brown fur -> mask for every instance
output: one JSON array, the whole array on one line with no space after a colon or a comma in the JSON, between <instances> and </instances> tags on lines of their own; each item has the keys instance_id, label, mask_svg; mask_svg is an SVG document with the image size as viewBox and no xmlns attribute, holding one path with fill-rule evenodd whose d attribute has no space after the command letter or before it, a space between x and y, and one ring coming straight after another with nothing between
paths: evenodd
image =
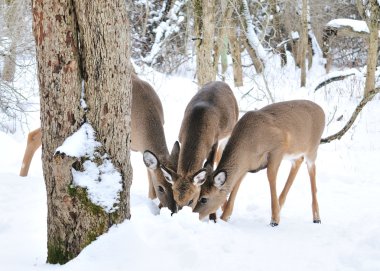
<instances>
[{"instance_id":1,"label":"brown fur","mask_svg":"<svg viewBox=\"0 0 380 271\"><path fill-rule=\"evenodd\" d=\"M210 82L201 88L188 104L185 111L179 135L179 140L181 144L181 148L179 157L177 174L172 176L173 182L173 190L174 198L179 207L187 206L192 201L190 205L193 209L199 197L200 187L194 184L193 180L198 170L202 168L206 158L209 164L213 164L219 140L229 136L238 118L238 108L236 100L229 86L223 82Z\"/></svg>"},{"instance_id":2,"label":"brown fur","mask_svg":"<svg viewBox=\"0 0 380 271\"><path fill-rule=\"evenodd\" d=\"M323 110L313 102L302 100L295 100L286 102L276 103L265 107L260 110L247 112L237 123L225 148L217 168L212 175L212 180L203 186L200 196L200 200L194 210L200 213L200 219L216 211L224 202L225 197L230 194L229 199L223 211L222 219L227 220L232 212L235 198L241 182L246 173L266 168L270 187L272 203L272 214L271 225L278 225L280 218L279 212L285 201L286 196L297 173L299 167L304 158L307 162L312 188L313 206L313 218L315 222L320 222L315 181L315 163L318 147L325 123L325 118ZM281 162L284 158L289 158L294 162L286 184L278 200L276 189L276 180L277 172ZM226 176L225 182L218 189L216 181L224 172ZM201 204L202 198L208 198L207 204Z\"/></svg>"}]
</instances>

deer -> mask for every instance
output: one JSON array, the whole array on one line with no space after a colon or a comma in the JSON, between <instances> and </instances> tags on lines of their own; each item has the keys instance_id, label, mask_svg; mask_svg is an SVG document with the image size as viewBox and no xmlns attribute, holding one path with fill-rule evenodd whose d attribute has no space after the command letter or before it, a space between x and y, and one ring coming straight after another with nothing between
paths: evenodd
<instances>
[{"instance_id":1,"label":"deer","mask_svg":"<svg viewBox=\"0 0 380 271\"><path fill-rule=\"evenodd\" d=\"M280 219L280 212L299 169L304 160L306 163L311 185L313 223L321 223L317 197L316 174L316 167L315 163L319 144L325 125L325 114L321 107L315 103L307 100L294 100L271 104L259 110L246 112L237 123L227 143L217 168L211 174L207 168L201 170L194 178L200 180L201 190L199 199L193 211L198 213L201 220L209 214L214 213L224 204L221 219L227 221L232 213L235 199L242 180L248 172L254 173L263 169L267 169L267 178L269 182L271 201L271 220L270 225L274 227L279 225ZM277 195L276 184L277 175L281 162L285 159L290 159L292 165L286 182L278 199ZM225 199L229 195L228 200L225 204Z\"/></svg>"},{"instance_id":2,"label":"deer","mask_svg":"<svg viewBox=\"0 0 380 271\"><path fill-rule=\"evenodd\" d=\"M149 149L155 152L160 162L157 167L151 165L147 167L147 171L149 187L148 196L151 199L159 198L159 208L168 207L172 212L176 211L176 204L173 197L172 186L168 184L159 167L161 163L176 169L178 160L179 150L179 144L175 142L170 155L168 150L164 130L164 113L162 104L157 94L149 83L140 79L137 75L132 74L132 95L131 118L131 150L137 152L144 153L145 150ZM25 152L20 172L20 176L27 176L31 161L35 152L41 145L41 127L29 133Z\"/></svg>"},{"instance_id":3,"label":"deer","mask_svg":"<svg viewBox=\"0 0 380 271\"><path fill-rule=\"evenodd\" d=\"M179 134L179 139L180 147L177 171L164 165L160 167L167 182L172 185L174 199L179 211L183 206L195 207L200 193L200 181L199 172L205 164L209 167L213 166L218 148L218 142L231 134L232 130L238 119L238 106L234 95L230 87L226 83L218 81L214 81L206 84L195 94L186 107ZM143 154L148 158L154 157L154 153L148 150ZM209 218L215 220L212 214Z\"/></svg>"}]
</instances>

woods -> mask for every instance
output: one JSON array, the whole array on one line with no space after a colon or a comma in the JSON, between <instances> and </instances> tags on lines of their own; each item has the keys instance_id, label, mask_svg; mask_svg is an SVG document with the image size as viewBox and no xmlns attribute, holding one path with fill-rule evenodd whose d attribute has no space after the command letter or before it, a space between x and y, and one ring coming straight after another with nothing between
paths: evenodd
<instances>
[{"instance_id":1,"label":"woods","mask_svg":"<svg viewBox=\"0 0 380 271\"><path fill-rule=\"evenodd\" d=\"M336 1L278 0L264 1L242 0L211 0L96 1L80 0L64 1L33 0L30 4L19 0L0 0L0 130L9 133L37 128L28 125L28 111L39 111L41 132L43 173L47 196L47 262L63 264L75 258L83 249L113 226L131 218L130 188L132 184L132 168L130 160L131 139L132 73L147 70L167 76L188 76L195 85L194 92L210 81L224 81L244 92L238 104L250 104L239 113L258 108L264 101L269 104L281 101L284 97L280 90L294 79L297 86L294 96L298 97L324 91L329 85L354 80L352 96L356 103L344 117L345 123L322 139L320 143L328 143L341 138L350 130L363 109L380 91L378 83L378 59L380 6L377 0ZM101 169L109 165L114 176L119 176L121 189L115 193L113 205L108 209L92 200L88 188L76 183L74 175L84 173L91 167L97 168L98 173L92 180L101 183L107 178ZM31 58L37 74L39 99L37 107L16 82L26 74ZM85 137L84 142L91 141L93 149L77 154L66 148L65 141L78 133ZM326 108L327 125L338 122L332 108ZM341 94L326 92L325 96L332 99ZM182 86L177 86L179 96ZM174 214L177 207L170 207ZM156 193L151 186L150 194ZM319 73L322 66L323 76Z\"/></svg>"}]
</instances>

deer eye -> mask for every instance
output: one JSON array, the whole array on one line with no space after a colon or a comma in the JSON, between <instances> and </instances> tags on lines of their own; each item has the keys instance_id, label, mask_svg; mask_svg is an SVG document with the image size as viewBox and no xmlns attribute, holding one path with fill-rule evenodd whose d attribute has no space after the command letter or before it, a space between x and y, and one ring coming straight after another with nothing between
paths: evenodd
<instances>
[{"instance_id":1,"label":"deer eye","mask_svg":"<svg viewBox=\"0 0 380 271\"><path fill-rule=\"evenodd\" d=\"M164 193L165 191L163 187L159 185L158 188L158 189L160 193Z\"/></svg>"},{"instance_id":2,"label":"deer eye","mask_svg":"<svg viewBox=\"0 0 380 271\"><path fill-rule=\"evenodd\" d=\"M193 200L190 200L188 204L189 207L193 202Z\"/></svg>"},{"instance_id":3,"label":"deer eye","mask_svg":"<svg viewBox=\"0 0 380 271\"><path fill-rule=\"evenodd\" d=\"M208 202L208 198L203 197L199 200L201 204L206 204Z\"/></svg>"}]
</instances>

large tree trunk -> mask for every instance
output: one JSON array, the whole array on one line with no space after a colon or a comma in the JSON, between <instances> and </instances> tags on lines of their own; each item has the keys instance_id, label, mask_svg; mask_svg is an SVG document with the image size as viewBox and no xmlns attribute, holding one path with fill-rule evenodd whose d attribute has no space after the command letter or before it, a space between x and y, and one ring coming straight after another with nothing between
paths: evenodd
<instances>
[{"instance_id":1,"label":"large tree trunk","mask_svg":"<svg viewBox=\"0 0 380 271\"><path fill-rule=\"evenodd\" d=\"M367 23L369 30L369 38L368 43L369 47L368 50L367 69L367 73L364 92L364 96L367 96L371 90L375 89L375 76L377 64L378 52L378 43L379 45L378 38L379 34L378 34L380 14L380 8L378 2L375 0L370 0L370 16L368 20L367 19Z\"/></svg>"},{"instance_id":2,"label":"large tree trunk","mask_svg":"<svg viewBox=\"0 0 380 271\"><path fill-rule=\"evenodd\" d=\"M75 257L86 246L107 230L112 225L130 217L129 204L129 190L131 179L129 156L130 89L129 46L126 8L124 0L106 1L99 0L90 1L33 0L33 30L36 42L41 106L42 152L43 170L47 192L48 216L48 263L64 263ZM62 153L56 153L56 149L88 119L98 135L97 141L103 143L102 154L106 154L122 177L122 189L116 211L109 212L89 200L86 189L73 185L72 169L81 170L82 164L89 157L71 157ZM86 112L80 98L88 98Z\"/></svg>"},{"instance_id":3,"label":"large tree trunk","mask_svg":"<svg viewBox=\"0 0 380 271\"><path fill-rule=\"evenodd\" d=\"M214 68L213 53L214 44L215 24L215 0L193 0L194 9L195 31L195 36L197 40L196 49L196 54L197 58L196 63L196 72L198 83L199 88L208 82L214 81L216 76L216 72Z\"/></svg>"}]
</instances>

